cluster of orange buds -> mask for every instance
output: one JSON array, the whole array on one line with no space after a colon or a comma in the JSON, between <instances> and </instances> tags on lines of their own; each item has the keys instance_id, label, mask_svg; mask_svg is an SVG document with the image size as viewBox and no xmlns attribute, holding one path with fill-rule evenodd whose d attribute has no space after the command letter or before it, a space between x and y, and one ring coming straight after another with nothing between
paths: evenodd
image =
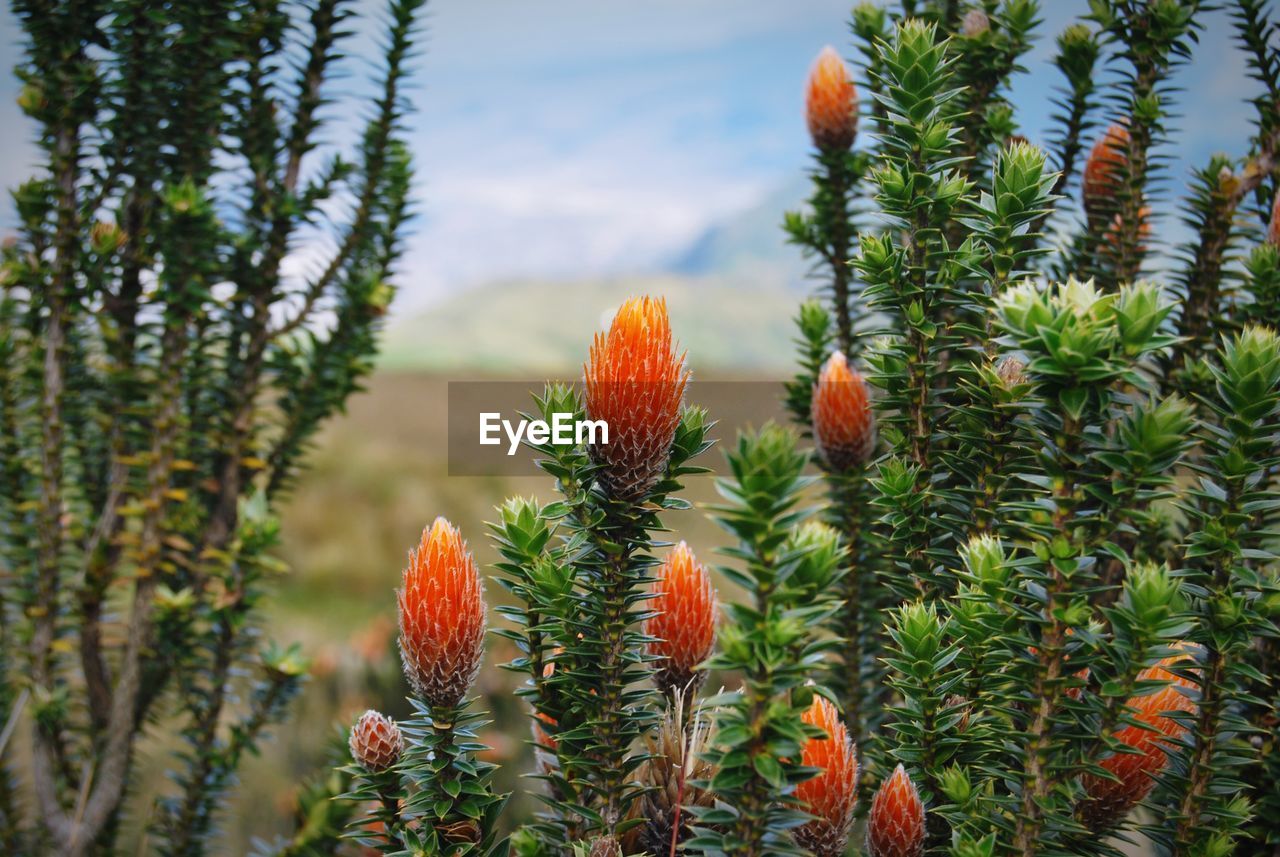
<instances>
[{"instance_id":1,"label":"cluster of orange buds","mask_svg":"<svg viewBox=\"0 0 1280 857\"><path fill-rule=\"evenodd\" d=\"M380 773L395 765L404 750L404 738L399 728L393 720L374 710L367 710L356 722L351 731L349 739L349 748L354 760L371 773Z\"/></svg>"},{"instance_id":2,"label":"cluster of orange buds","mask_svg":"<svg viewBox=\"0 0 1280 857\"><path fill-rule=\"evenodd\" d=\"M865 464L873 455L876 439L875 425L867 385L862 375L850 367L847 359L842 352L836 350L823 365L812 393L811 408L813 433L819 454L830 469L837 472L843 472Z\"/></svg>"},{"instance_id":3,"label":"cluster of orange buds","mask_svg":"<svg viewBox=\"0 0 1280 857\"><path fill-rule=\"evenodd\" d=\"M1091 830L1104 831L1122 819L1152 791L1157 776L1168 763L1168 753L1185 734L1187 728L1169 714L1194 712L1196 706L1188 692L1196 690L1195 682L1171 672L1168 667L1190 660L1190 654L1185 652L1167 658L1141 672L1137 679L1144 682L1159 681L1165 685L1154 692L1131 698L1127 702L1138 725L1128 725L1117 731L1114 738L1134 752L1117 753L1103 760L1099 765L1112 776L1084 775L1082 782L1087 797L1080 807L1080 817Z\"/></svg>"},{"instance_id":4,"label":"cluster of orange buds","mask_svg":"<svg viewBox=\"0 0 1280 857\"><path fill-rule=\"evenodd\" d=\"M654 613L644 621L643 633L655 639L648 644L648 653L658 659L655 663L654 681L658 688L668 695L686 692L702 675L697 669L711 654L715 640L718 603L709 572L697 559L684 541L674 547L658 567L652 585L653 597L646 606Z\"/></svg>"},{"instance_id":5,"label":"cluster of orange buds","mask_svg":"<svg viewBox=\"0 0 1280 857\"><path fill-rule=\"evenodd\" d=\"M1110 213L1114 209L1115 201L1128 161L1128 151L1130 143L1130 134L1122 124L1112 124L1103 137L1094 144L1086 161L1082 181L1082 197L1085 210L1090 215Z\"/></svg>"},{"instance_id":6,"label":"cluster of orange buds","mask_svg":"<svg viewBox=\"0 0 1280 857\"><path fill-rule=\"evenodd\" d=\"M820 769L821 773L797 785L795 795L802 807L815 818L796 830L795 837L798 844L812 852L817 857L838 857L844 853L852 824L857 795L858 771L856 749L836 708L826 698L815 695L811 704L801 717L804 722L822 729L827 737L808 739L802 749L802 763L806 766Z\"/></svg>"},{"instance_id":7,"label":"cluster of orange buds","mask_svg":"<svg viewBox=\"0 0 1280 857\"><path fill-rule=\"evenodd\" d=\"M900 763L891 776L882 783L873 798L867 821L866 844L870 857L921 857L924 852L926 833L924 807L917 789Z\"/></svg>"},{"instance_id":8,"label":"cluster of orange buds","mask_svg":"<svg viewBox=\"0 0 1280 857\"><path fill-rule=\"evenodd\" d=\"M852 147L856 137L858 121L858 95L849 68L833 47L827 46L822 49L812 65L806 87L806 121L811 138L816 148L822 151L845 151Z\"/></svg>"},{"instance_id":9,"label":"cluster of orange buds","mask_svg":"<svg viewBox=\"0 0 1280 857\"><path fill-rule=\"evenodd\" d=\"M482 657L486 615L478 566L459 531L441 516L424 532L419 545L411 554L398 595L400 636L399 643L406 677L415 695L435 708L453 708L462 700L478 673Z\"/></svg>"},{"instance_id":10,"label":"cluster of orange buds","mask_svg":"<svg viewBox=\"0 0 1280 857\"><path fill-rule=\"evenodd\" d=\"M616 314L607 333L597 333L584 369L587 417L592 420L602 420L608 425L608 443L596 442L591 449L592 458L601 466L600 483L611 498L628 502L639 500L662 478L670 456L689 373L684 369L685 355L678 352L671 331L665 301L645 296L627 300Z\"/></svg>"}]
</instances>

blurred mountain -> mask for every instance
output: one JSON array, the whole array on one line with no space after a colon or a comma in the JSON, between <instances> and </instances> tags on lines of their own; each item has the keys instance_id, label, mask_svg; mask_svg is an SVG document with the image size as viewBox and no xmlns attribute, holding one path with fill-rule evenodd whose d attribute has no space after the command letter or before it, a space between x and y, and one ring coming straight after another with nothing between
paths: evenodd
<instances>
[{"instance_id":1,"label":"blurred mountain","mask_svg":"<svg viewBox=\"0 0 1280 857\"><path fill-rule=\"evenodd\" d=\"M804 281L808 266L797 248L787 243L780 225L785 211L800 208L809 191L808 178L802 176L764 197L756 204L709 228L669 262L663 272L581 280L503 280L460 292L422 312L394 320L382 341L381 366L388 369L473 370L481 372L568 371L576 375L586 351L589 334L605 325L621 302L630 296L645 294L666 296L677 336L689 347L692 366L728 371L785 369L793 363L793 318L799 298L812 287Z\"/></svg>"},{"instance_id":2,"label":"blurred mountain","mask_svg":"<svg viewBox=\"0 0 1280 857\"><path fill-rule=\"evenodd\" d=\"M646 294L666 297L675 335L689 352L690 365L699 369L752 372L785 369L792 364L793 317L797 307L796 295L781 278L746 274L697 276L664 274L586 281L504 281L461 293L421 313L394 322L383 337L381 368L398 370L471 371L533 377L556 371L571 379L579 374L593 333L603 328L627 297Z\"/></svg>"},{"instance_id":3,"label":"blurred mountain","mask_svg":"<svg viewBox=\"0 0 1280 857\"><path fill-rule=\"evenodd\" d=\"M797 248L788 244L781 226L784 212L801 208L810 192L809 177L801 175L767 195L755 205L709 228L673 260L670 269L676 273L695 275L723 274L732 275L748 271L758 276L767 272L791 288L802 287L808 267Z\"/></svg>"}]
</instances>

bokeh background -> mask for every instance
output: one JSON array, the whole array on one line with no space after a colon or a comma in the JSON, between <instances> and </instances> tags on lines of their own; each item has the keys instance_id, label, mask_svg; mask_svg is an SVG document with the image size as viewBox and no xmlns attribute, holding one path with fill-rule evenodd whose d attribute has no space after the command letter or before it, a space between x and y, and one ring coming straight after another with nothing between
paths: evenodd
<instances>
[{"instance_id":1,"label":"bokeh background","mask_svg":"<svg viewBox=\"0 0 1280 857\"><path fill-rule=\"evenodd\" d=\"M346 414L325 431L284 514L286 575L264 621L264 634L304 645L314 659L313 679L288 724L243 774L243 787L226 815L227 854L245 854L251 840L282 830L298 781L322 764L340 725L371 704L397 714L405 709L394 650L394 589L408 549L433 516L444 514L464 529L483 563L493 558L484 525L494 504L511 493L550 495L550 485L536 477L449 477L445 458L446 390L449 379L576 377L590 338L626 295L662 293L698 377L767 378L785 376L791 357L791 315L809 289L804 259L784 242L779 224L784 210L801 206L807 192L808 142L802 118L802 86L812 57L828 42L850 57L847 0L651 0L642 4L587 0L430 0L425 44L413 78L410 144L415 159L417 215L399 276L379 369ZM1249 134L1247 100L1256 90L1230 40L1229 18L1212 14L1192 61L1178 73L1183 117L1167 172L1170 192L1180 194L1189 170L1217 151L1242 152ZM1045 0L1041 38L1013 92L1023 133L1035 143L1044 137L1059 76L1049 63L1054 35L1088 8L1084 0ZM511 693L512 678L494 666L510 657L496 641L481 686L502 727L490 734L495 756L521 771L525 727ZM0 181L9 189L31 173L35 159L31 130L16 105L17 82L7 74L0 85ZM668 522L706 560L721 541L702 507L714 497L709 480L698 480L690 491L700 507ZM366 94L377 32L363 15L340 86L349 96ZM0 50L16 58L18 33L7 7L0 13ZM334 143L351 141L353 116L333 112L328 133ZM288 260L294 271L305 271L312 256L303 246ZM533 783L508 778L525 808ZM1175 221L1157 227L1170 244L1183 234ZM0 234L13 227L15 216L7 205L0 214ZM361 0L377 22L380 0Z\"/></svg>"}]
</instances>

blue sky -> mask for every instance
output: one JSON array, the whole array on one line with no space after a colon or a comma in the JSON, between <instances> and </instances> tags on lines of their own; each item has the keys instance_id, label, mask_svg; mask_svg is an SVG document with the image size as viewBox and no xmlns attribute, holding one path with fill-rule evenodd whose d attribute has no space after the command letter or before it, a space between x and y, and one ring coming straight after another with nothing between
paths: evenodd
<instances>
[{"instance_id":1,"label":"blue sky","mask_svg":"<svg viewBox=\"0 0 1280 857\"><path fill-rule=\"evenodd\" d=\"M807 166L808 145L801 114L803 82L812 57L827 42L852 56L847 33L848 0L649 0L643 3L579 0L431 0L423 53L415 65L410 143L416 159L418 212L402 275L400 311L418 308L456 289L507 277L574 278L659 269L709 227L753 206L781 186L794 182ZM1187 91L1173 185L1180 187L1190 163L1201 163L1214 151L1242 152L1249 132L1245 98L1254 91L1222 13L1213 16L1193 64L1179 76ZM1059 77L1049 63L1053 34L1087 7L1084 0L1046 1L1040 41L1014 91L1020 122L1033 141L1041 138L1049 112L1048 93ZM15 107L16 83L7 76L0 108L0 179L9 188L31 168L30 129ZM355 55L344 90L361 93L362 58L372 56L375 30L366 23L352 45ZM0 44L12 49L18 35L7 5L0 17ZM383 3L364 0L359 5L375 23ZM331 132L336 141L350 136L341 121ZM7 210L0 225L13 225Z\"/></svg>"}]
</instances>

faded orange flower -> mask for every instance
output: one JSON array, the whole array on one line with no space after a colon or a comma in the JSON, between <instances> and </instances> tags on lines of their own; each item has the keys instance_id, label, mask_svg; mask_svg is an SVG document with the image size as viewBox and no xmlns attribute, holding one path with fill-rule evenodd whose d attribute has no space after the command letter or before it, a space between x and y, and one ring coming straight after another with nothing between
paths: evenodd
<instances>
[{"instance_id":1,"label":"faded orange flower","mask_svg":"<svg viewBox=\"0 0 1280 857\"><path fill-rule=\"evenodd\" d=\"M1139 208L1137 217L1138 221L1137 239L1136 248L1139 253L1144 253L1152 234L1151 218L1152 210L1150 206L1144 205ZM1105 249L1109 254L1118 255L1121 250L1121 227L1123 222L1122 215L1118 211L1112 219L1104 235Z\"/></svg>"},{"instance_id":2,"label":"faded orange flower","mask_svg":"<svg viewBox=\"0 0 1280 857\"><path fill-rule=\"evenodd\" d=\"M858 767L855 748L837 710L826 698L815 695L810 706L801 717L804 722L824 730L828 737L808 739L802 749L802 765L822 769L820 775L796 785L796 798L807 812L817 817L796 830L795 839L801 846L813 852L816 857L837 857L844 853L852 823L857 794Z\"/></svg>"},{"instance_id":3,"label":"faded orange flower","mask_svg":"<svg viewBox=\"0 0 1280 857\"><path fill-rule=\"evenodd\" d=\"M420 544L411 554L398 595L400 634L399 643L406 676L415 694L434 707L451 708L459 703L475 679L482 658L485 626L485 610L478 567L459 531L441 516L423 534Z\"/></svg>"},{"instance_id":4,"label":"faded orange flower","mask_svg":"<svg viewBox=\"0 0 1280 857\"><path fill-rule=\"evenodd\" d=\"M605 421L608 426L608 444L595 443L590 454L602 467L600 482L611 498L630 502L641 499L663 476L679 421L680 408L689 374L684 367L684 354L677 352L670 328L665 300L646 297L629 299L617 312L608 332L596 334L584 371L588 419Z\"/></svg>"},{"instance_id":5,"label":"faded orange flower","mask_svg":"<svg viewBox=\"0 0 1280 857\"><path fill-rule=\"evenodd\" d=\"M1122 179L1122 174L1128 163L1129 132L1122 124L1112 124L1103 137L1094 144L1086 161L1082 181L1082 196L1085 209L1088 213L1105 213L1111 210Z\"/></svg>"},{"instance_id":6,"label":"faded orange flower","mask_svg":"<svg viewBox=\"0 0 1280 857\"><path fill-rule=\"evenodd\" d=\"M841 151L849 149L855 141L858 122L858 99L856 87L846 64L833 47L827 46L822 49L812 65L806 87L806 121L814 146L823 151Z\"/></svg>"},{"instance_id":7,"label":"faded orange flower","mask_svg":"<svg viewBox=\"0 0 1280 857\"><path fill-rule=\"evenodd\" d=\"M919 793L900 763L891 776L883 782L873 798L867 821L867 849L872 857L921 857L924 851L925 837L925 812Z\"/></svg>"},{"instance_id":8,"label":"faded orange flower","mask_svg":"<svg viewBox=\"0 0 1280 857\"><path fill-rule=\"evenodd\" d=\"M1270 221L1266 237L1267 242L1273 246L1280 247L1280 192L1277 192L1272 205Z\"/></svg>"},{"instance_id":9,"label":"faded orange flower","mask_svg":"<svg viewBox=\"0 0 1280 857\"><path fill-rule=\"evenodd\" d=\"M349 739L349 748L355 761L372 773L379 773L393 766L399 759L404 747L404 740L402 734L394 721L375 710L367 710L357 721L351 731Z\"/></svg>"},{"instance_id":10,"label":"faded orange flower","mask_svg":"<svg viewBox=\"0 0 1280 857\"><path fill-rule=\"evenodd\" d=\"M832 471L845 471L864 464L871 458L875 444L875 425L866 383L861 374L851 369L844 354L836 350L823 366L812 393L811 408L814 438L820 455Z\"/></svg>"},{"instance_id":11,"label":"faded orange flower","mask_svg":"<svg viewBox=\"0 0 1280 857\"><path fill-rule=\"evenodd\" d=\"M1186 727L1169 714L1195 712L1196 704L1185 691L1196 689L1195 682L1171 672L1167 667L1190 660L1190 653L1180 653L1163 660L1139 673L1139 681L1163 681L1165 685L1155 691L1128 699L1127 704L1133 711L1133 718L1141 724L1124 726L1116 732L1115 738L1137 753L1116 753L1103 760L1099 765L1117 779L1085 774L1082 779L1087 797L1080 807L1080 818L1094 831L1104 831L1120 821L1152 791L1156 777L1167 766L1168 754L1186 732Z\"/></svg>"},{"instance_id":12,"label":"faded orange flower","mask_svg":"<svg viewBox=\"0 0 1280 857\"><path fill-rule=\"evenodd\" d=\"M709 657L714 646L718 605L709 572L696 558L684 541L674 547L657 569L652 586L653 598L645 606L656 613L644 621L644 633L657 639L648 645L648 653L662 659L655 664L654 683L665 693L683 691L702 675L696 668Z\"/></svg>"}]
</instances>

